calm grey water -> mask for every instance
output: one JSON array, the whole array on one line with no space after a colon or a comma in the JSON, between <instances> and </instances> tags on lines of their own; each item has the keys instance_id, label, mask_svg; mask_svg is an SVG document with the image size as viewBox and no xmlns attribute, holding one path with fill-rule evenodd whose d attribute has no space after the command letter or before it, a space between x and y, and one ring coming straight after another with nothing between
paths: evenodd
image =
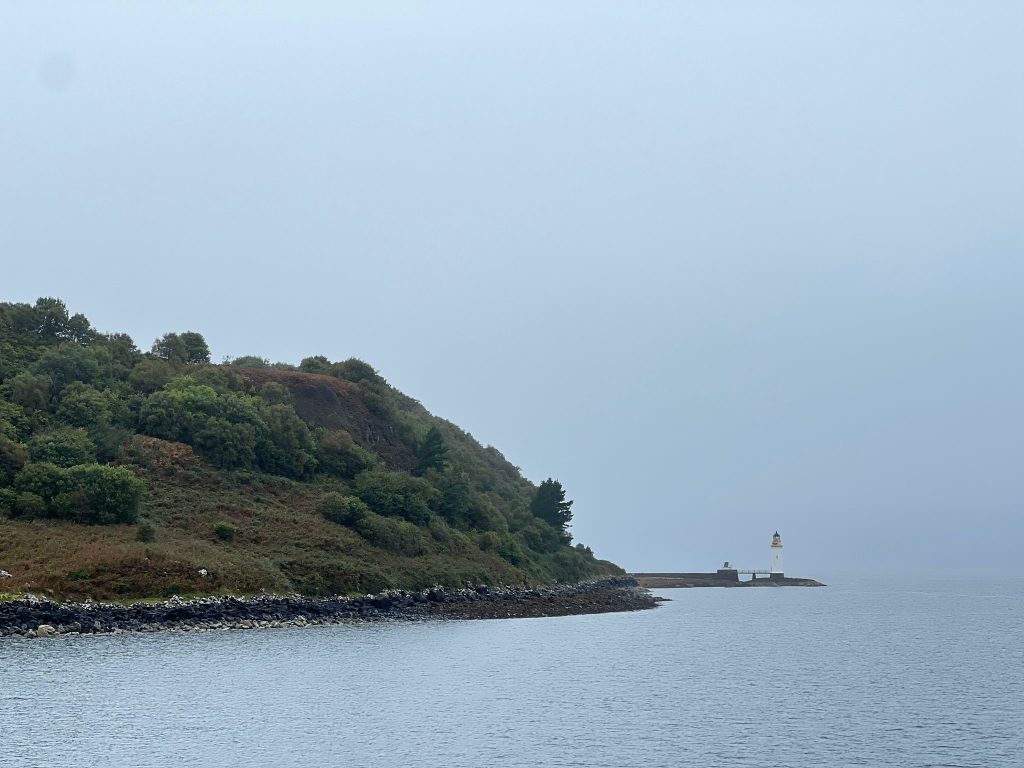
<instances>
[{"instance_id":1,"label":"calm grey water","mask_svg":"<svg viewBox=\"0 0 1024 768\"><path fill-rule=\"evenodd\" d=\"M375 625L219 633L0 641L0 765L7 766L646 766L807 766L1024 766L1024 582L919 581L904 585L876 581L836 584L826 589L664 590L673 601L649 612L547 619Z\"/></svg>"}]
</instances>

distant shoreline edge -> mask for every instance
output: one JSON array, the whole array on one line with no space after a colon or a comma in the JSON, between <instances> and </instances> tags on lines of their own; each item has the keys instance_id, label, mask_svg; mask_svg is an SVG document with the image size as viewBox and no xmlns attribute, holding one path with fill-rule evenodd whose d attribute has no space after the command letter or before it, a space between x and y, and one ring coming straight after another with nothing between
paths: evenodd
<instances>
[{"instance_id":1,"label":"distant shoreline edge","mask_svg":"<svg viewBox=\"0 0 1024 768\"><path fill-rule=\"evenodd\" d=\"M383 621L454 620L509 618L535 618L643 610L656 607L658 601L632 577L620 576L572 585L555 585L531 588L477 586L473 588L451 589L436 587L422 591L390 590L362 597L307 598L299 596L213 597L185 600L175 597L160 603L109 604L105 603L63 603L31 597L0 603L0 636L29 638L69 635L207 631L225 629L259 629Z\"/></svg>"}]
</instances>

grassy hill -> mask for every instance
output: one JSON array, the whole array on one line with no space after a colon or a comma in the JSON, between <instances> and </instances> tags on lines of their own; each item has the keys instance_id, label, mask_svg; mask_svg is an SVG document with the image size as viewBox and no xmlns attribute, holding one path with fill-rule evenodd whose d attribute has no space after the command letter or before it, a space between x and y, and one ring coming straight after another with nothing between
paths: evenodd
<instances>
[{"instance_id":1,"label":"grassy hill","mask_svg":"<svg viewBox=\"0 0 1024 768\"><path fill-rule=\"evenodd\" d=\"M61 301L48 298L29 304L0 303L0 571L0 593L36 592L65 597L126 598L186 594L297 592L311 595L375 591L386 587L574 581L622 571L570 540L570 507L555 480L534 486L498 452L394 389L366 362L311 357L294 366L249 356L221 365L211 365L205 339L196 332L168 333L143 354L127 335L98 333L82 314L71 315Z\"/></svg>"}]
</instances>

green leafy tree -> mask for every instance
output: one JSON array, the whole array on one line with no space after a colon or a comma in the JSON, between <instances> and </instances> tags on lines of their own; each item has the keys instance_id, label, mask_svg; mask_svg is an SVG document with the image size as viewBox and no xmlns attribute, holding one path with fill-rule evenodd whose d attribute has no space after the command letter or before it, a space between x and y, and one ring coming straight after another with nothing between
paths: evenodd
<instances>
[{"instance_id":1,"label":"green leafy tree","mask_svg":"<svg viewBox=\"0 0 1024 768\"><path fill-rule=\"evenodd\" d=\"M100 341L110 354L111 361L117 368L120 373L119 378L123 377L124 372L131 370L141 359L141 353L134 341L127 333L114 333L101 336Z\"/></svg>"},{"instance_id":2,"label":"green leafy tree","mask_svg":"<svg viewBox=\"0 0 1024 768\"><path fill-rule=\"evenodd\" d=\"M48 500L62 493L70 492L73 488L66 470L50 463L30 463L25 465L21 472L15 477L14 488L20 493L33 493L44 499Z\"/></svg>"},{"instance_id":3,"label":"green leafy tree","mask_svg":"<svg viewBox=\"0 0 1024 768\"><path fill-rule=\"evenodd\" d=\"M109 421L111 417L109 398L92 386L79 382L75 382L65 387L56 414L60 420L75 427L87 427L104 420Z\"/></svg>"},{"instance_id":4,"label":"green leafy tree","mask_svg":"<svg viewBox=\"0 0 1024 768\"><path fill-rule=\"evenodd\" d=\"M471 496L469 479L465 472L449 469L442 477L439 485L442 496L440 506L441 515L447 520L458 527L467 527L471 505Z\"/></svg>"},{"instance_id":5,"label":"green leafy tree","mask_svg":"<svg viewBox=\"0 0 1024 768\"><path fill-rule=\"evenodd\" d=\"M96 464L71 467L67 470L73 489L83 494L88 504L87 509L78 509L73 521L94 524L134 524L137 520L139 507L145 487L144 483L126 467L114 467Z\"/></svg>"},{"instance_id":6,"label":"green leafy tree","mask_svg":"<svg viewBox=\"0 0 1024 768\"><path fill-rule=\"evenodd\" d=\"M51 383L51 395L56 396L67 386L74 382L90 383L97 379L100 373L100 365L96 354L91 348L69 343L64 343L47 350L34 366L34 373L48 377Z\"/></svg>"},{"instance_id":7,"label":"green leafy tree","mask_svg":"<svg viewBox=\"0 0 1024 768\"><path fill-rule=\"evenodd\" d=\"M153 393L161 389L171 381L177 374L178 366L159 358L145 358L138 362L129 374L128 381L131 387L140 392L148 394Z\"/></svg>"},{"instance_id":8,"label":"green leafy tree","mask_svg":"<svg viewBox=\"0 0 1024 768\"><path fill-rule=\"evenodd\" d=\"M173 441L184 442L190 439L189 411L185 399L172 392L160 391L147 398L140 411L139 420L140 431L151 436Z\"/></svg>"},{"instance_id":9,"label":"green leafy tree","mask_svg":"<svg viewBox=\"0 0 1024 768\"><path fill-rule=\"evenodd\" d=\"M568 526L572 519L571 508L574 502L565 500L566 493L559 481L549 478L541 483L531 502L530 507L532 514L560 531L566 532Z\"/></svg>"},{"instance_id":10,"label":"green leafy tree","mask_svg":"<svg viewBox=\"0 0 1024 768\"><path fill-rule=\"evenodd\" d=\"M439 500L439 493L425 480L400 473L381 470L364 471L356 478L355 485L356 494L375 512L380 515L402 517L416 524L425 524L431 515L431 504L436 504Z\"/></svg>"},{"instance_id":11,"label":"green leafy tree","mask_svg":"<svg viewBox=\"0 0 1024 768\"><path fill-rule=\"evenodd\" d=\"M331 363L325 356L319 355L304 358L300 361L299 370L306 373L327 374L331 374Z\"/></svg>"},{"instance_id":12,"label":"green leafy tree","mask_svg":"<svg viewBox=\"0 0 1024 768\"><path fill-rule=\"evenodd\" d=\"M203 422L203 426L194 433L191 442L201 456L215 466L222 469L253 469L256 465L257 432L253 424L233 423L221 417L208 417Z\"/></svg>"},{"instance_id":13,"label":"green leafy tree","mask_svg":"<svg viewBox=\"0 0 1024 768\"><path fill-rule=\"evenodd\" d=\"M432 425L429 429L424 438L417 447L417 464L414 470L414 474L420 476L431 469L443 472L447 462L447 449L444 439L437 427Z\"/></svg>"},{"instance_id":14,"label":"green leafy tree","mask_svg":"<svg viewBox=\"0 0 1024 768\"><path fill-rule=\"evenodd\" d=\"M185 362L190 363L209 363L211 355L210 350L206 341L202 334L192 331L186 331L179 336L185 348Z\"/></svg>"},{"instance_id":15,"label":"green leafy tree","mask_svg":"<svg viewBox=\"0 0 1024 768\"><path fill-rule=\"evenodd\" d=\"M374 455L357 445L350 434L344 430L329 430L322 433L318 442L317 451L319 462L319 470L344 479L352 479L362 471L376 467L376 459Z\"/></svg>"},{"instance_id":16,"label":"green leafy tree","mask_svg":"<svg viewBox=\"0 0 1024 768\"><path fill-rule=\"evenodd\" d=\"M48 376L39 376L23 371L13 377L10 385L11 389L11 401L29 411L38 410L44 410L48 407L50 394L51 382Z\"/></svg>"},{"instance_id":17,"label":"green leafy tree","mask_svg":"<svg viewBox=\"0 0 1024 768\"><path fill-rule=\"evenodd\" d=\"M378 372L368 363L357 358L351 358L332 365L328 372L337 378L366 385L373 389L379 389L384 381Z\"/></svg>"},{"instance_id":18,"label":"green leafy tree","mask_svg":"<svg viewBox=\"0 0 1024 768\"><path fill-rule=\"evenodd\" d=\"M267 403L271 405L291 405L293 401L292 395L288 388L278 382L271 381L263 384L259 391L259 397Z\"/></svg>"},{"instance_id":19,"label":"green leafy tree","mask_svg":"<svg viewBox=\"0 0 1024 768\"><path fill-rule=\"evenodd\" d=\"M52 297L40 297L36 302L32 310L35 323L35 330L41 340L48 343L60 341L68 341L78 343L86 343L92 340L96 335L85 316L81 314L70 316L63 301Z\"/></svg>"},{"instance_id":20,"label":"green leafy tree","mask_svg":"<svg viewBox=\"0 0 1024 768\"><path fill-rule=\"evenodd\" d=\"M270 363L268 359L253 355L245 355L232 359L229 364L232 366L240 367L266 369L270 367Z\"/></svg>"},{"instance_id":21,"label":"green leafy tree","mask_svg":"<svg viewBox=\"0 0 1024 768\"><path fill-rule=\"evenodd\" d=\"M49 463L62 467L67 467L95 462L96 458L95 447L84 429L72 427L62 427L34 435L28 442L29 455L34 462Z\"/></svg>"},{"instance_id":22,"label":"green leafy tree","mask_svg":"<svg viewBox=\"0 0 1024 768\"><path fill-rule=\"evenodd\" d=\"M151 354L161 359L171 362L185 362L187 355L187 351L184 343L179 334L175 333L167 333L155 340L151 347Z\"/></svg>"},{"instance_id":23,"label":"green leafy tree","mask_svg":"<svg viewBox=\"0 0 1024 768\"><path fill-rule=\"evenodd\" d=\"M313 439L306 424L297 415L291 405L278 404L265 406L260 414L266 427L265 436L258 447L257 456L261 467L267 472L297 478L308 477L312 475L315 464Z\"/></svg>"},{"instance_id":24,"label":"green leafy tree","mask_svg":"<svg viewBox=\"0 0 1024 768\"><path fill-rule=\"evenodd\" d=\"M191 331L180 333L168 333L153 342L151 353L157 357L172 362L193 364L210 362L210 350L202 334Z\"/></svg>"}]
</instances>

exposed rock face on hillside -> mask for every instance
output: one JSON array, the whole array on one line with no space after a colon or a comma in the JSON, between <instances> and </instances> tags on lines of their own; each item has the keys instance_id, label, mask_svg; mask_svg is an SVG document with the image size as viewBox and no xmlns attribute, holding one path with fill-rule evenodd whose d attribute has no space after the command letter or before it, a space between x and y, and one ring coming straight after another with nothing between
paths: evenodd
<instances>
[{"instance_id":1,"label":"exposed rock face on hillside","mask_svg":"<svg viewBox=\"0 0 1024 768\"><path fill-rule=\"evenodd\" d=\"M294 399L295 410L304 421L311 425L328 429L341 429L346 431L361 445L371 450L382 459L389 468L405 471L411 470L417 461L411 447L403 442L395 425L386 415L375 413L368 407L364 388L355 383L326 375L292 371L241 368L237 370L251 390L257 391L267 382L277 382L288 388Z\"/></svg>"}]
</instances>

